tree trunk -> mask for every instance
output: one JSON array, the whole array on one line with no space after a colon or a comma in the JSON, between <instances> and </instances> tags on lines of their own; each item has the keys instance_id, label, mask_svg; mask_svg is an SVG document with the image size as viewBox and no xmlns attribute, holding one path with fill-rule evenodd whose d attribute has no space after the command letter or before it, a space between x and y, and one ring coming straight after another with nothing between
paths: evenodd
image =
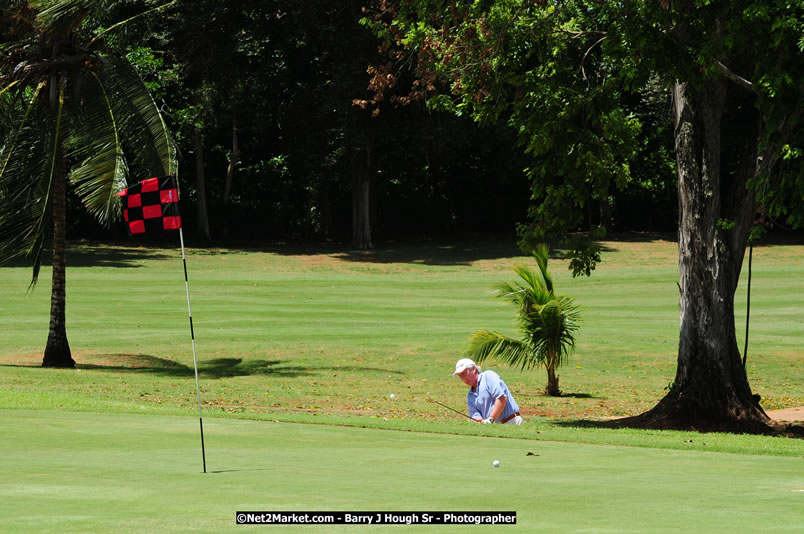
<instances>
[{"instance_id":1,"label":"tree trunk","mask_svg":"<svg viewBox=\"0 0 804 534\"><path fill-rule=\"evenodd\" d=\"M548 380L545 390L545 394L551 396L560 396L561 394L559 387L559 378L556 372L558 361L557 354L553 351L548 349L548 353L546 361L544 363L546 369Z\"/></svg>"},{"instance_id":2,"label":"tree trunk","mask_svg":"<svg viewBox=\"0 0 804 534\"><path fill-rule=\"evenodd\" d=\"M353 246L360 249L373 249L371 234L371 198L372 156L371 152L372 144L370 138L366 143L363 155L363 160L358 162L356 170L353 176L352 198L353 218Z\"/></svg>"},{"instance_id":3,"label":"tree trunk","mask_svg":"<svg viewBox=\"0 0 804 534\"><path fill-rule=\"evenodd\" d=\"M612 220L611 205L607 194L600 199L600 225L607 229L607 231L611 231L612 227Z\"/></svg>"},{"instance_id":4,"label":"tree trunk","mask_svg":"<svg viewBox=\"0 0 804 534\"><path fill-rule=\"evenodd\" d=\"M66 332L66 260L65 256L66 240L66 180L63 159L59 155L54 174L53 191L53 242L51 306L49 331L42 364L43 367L54 367L71 368L75 367L75 362L72 358Z\"/></svg>"},{"instance_id":5,"label":"tree trunk","mask_svg":"<svg viewBox=\"0 0 804 534\"><path fill-rule=\"evenodd\" d=\"M559 378L556 372L554 364L553 366L548 365L547 368L548 381L545 393L550 396L560 396L561 394L559 386Z\"/></svg>"},{"instance_id":6,"label":"tree trunk","mask_svg":"<svg viewBox=\"0 0 804 534\"><path fill-rule=\"evenodd\" d=\"M675 145L679 184L679 212L680 332L677 373L670 391L651 411L622 422L652 428L678 428L704 430L735 430L766 431L769 420L752 394L738 348L734 320L734 299L754 209L754 196L747 190L745 182L749 173L721 173L721 135L725 90L722 82L715 81L696 91L678 81L674 87Z\"/></svg>"},{"instance_id":7,"label":"tree trunk","mask_svg":"<svg viewBox=\"0 0 804 534\"><path fill-rule=\"evenodd\" d=\"M210 233L206 200L203 142L202 132L200 127L194 128L194 144L196 168L197 209L197 225L199 233L208 240L210 239Z\"/></svg>"},{"instance_id":8,"label":"tree trunk","mask_svg":"<svg viewBox=\"0 0 804 534\"><path fill-rule=\"evenodd\" d=\"M232 119L232 153L226 175L223 198L224 222L223 233L224 237L229 237L229 227L231 214L230 211L230 198L232 182L235 169L240 159L240 152L238 138L238 130L236 117Z\"/></svg>"},{"instance_id":9,"label":"tree trunk","mask_svg":"<svg viewBox=\"0 0 804 534\"><path fill-rule=\"evenodd\" d=\"M332 218L332 210L329 191L329 183L326 177L320 177L319 181L317 206L318 208L317 235L326 239L330 237L333 225Z\"/></svg>"}]
</instances>

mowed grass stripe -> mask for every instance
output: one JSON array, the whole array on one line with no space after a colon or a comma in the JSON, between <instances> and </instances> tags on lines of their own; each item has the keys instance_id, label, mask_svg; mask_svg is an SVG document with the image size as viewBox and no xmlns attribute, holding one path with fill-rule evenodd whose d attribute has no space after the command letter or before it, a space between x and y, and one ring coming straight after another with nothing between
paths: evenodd
<instances>
[{"instance_id":1,"label":"mowed grass stripe","mask_svg":"<svg viewBox=\"0 0 804 534\"><path fill-rule=\"evenodd\" d=\"M0 465L5 475L0 483L2 525L16 532L230 532L246 529L233 523L236 510L516 510L517 527L505 527L512 532L675 532L682 531L799 532L804 517L800 505L804 479L798 467L800 459L575 444L400 432L312 425L213 419L205 425L209 474L202 474L197 420L190 417L143 416L61 412L0 410L4 432L0 438ZM467 527L394 526L394 532L465 532ZM303 532L355 532L355 527L296 527ZM389 527L360 527L359 532L385 532ZM491 466L494 459L501 461L499 469Z\"/></svg>"},{"instance_id":2,"label":"mowed grass stripe","mask_svg":"<svg viewBox=\"0 0 804 534\"><path fill-rule=\"evenodd\" d=\"M336 424L395 425L400 420L448 425L453 416L425 402L425 391L454 407L464 409L465 389L450 373L472 330L487 328L518 337L512 306L492 298L493 283L516 278L509 266L529 259L482 254L488 244L478 243L473 254L448 248L378 250L370 254L219 251L188 250L189 275L204 408L211 416L330 421ZM0 406L142 413L193 413L195 388L182 267L178 250L81 246L69 250L67 313L68 337L80 369L63 372L38 368L47 333L49 302L49 267L43 268L40 285L28 296L29 268L0 267L0 380ZM677 252L672 242L608 243L602 264L592 277L572 279L565 260L550 260L558 291L574 296L584 312L576 351L559 374L565 397L544 397L544 370L520 371L491 361L485 364L503 376L532 424L532 437L542 430L564 439L639 443L643 446L686 447L682 437L640 439L640 435L556 426L573 420L632 415L650 408L663 396L674 376L678 338ZM804 344L802 281L804 276L804 248L794 245L755 249L748 375L766 410L804 404L804 375L799 372ZM796 454L783 439L746 442L726 449L761 453ZM742 349L743 297L738 290L736 323L738 344Z\"/></svg>"}]
</instances>

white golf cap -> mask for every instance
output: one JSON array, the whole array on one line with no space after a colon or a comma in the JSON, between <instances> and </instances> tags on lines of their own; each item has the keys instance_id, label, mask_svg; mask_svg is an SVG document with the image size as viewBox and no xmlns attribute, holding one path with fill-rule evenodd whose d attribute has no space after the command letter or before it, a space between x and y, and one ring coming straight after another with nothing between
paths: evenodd
<instances>
[{"instance_id":1,"label":"white golf cap","mask_svg":"<svg viewBox=\"0 0 804 534\"><path fill-rule=\"evenodd\" d=\"M453 376L457 375L462 372L466 369L472 367L476 367L480 372L480 367L477 366L473 360L466 358L464 358L457 361L455 371L453 374Z\"/></svg>"}]
</instances>

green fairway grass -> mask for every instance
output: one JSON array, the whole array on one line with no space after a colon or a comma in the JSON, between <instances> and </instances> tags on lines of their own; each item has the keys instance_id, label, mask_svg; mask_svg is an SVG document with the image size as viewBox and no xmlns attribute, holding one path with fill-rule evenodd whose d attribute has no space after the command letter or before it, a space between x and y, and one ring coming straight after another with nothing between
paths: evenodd
<instances>
[{"instance_id":1,"label":"green fairway grass","mask_svg":"<svg viewBox=\"0 0 804 534\"><path fill-rule=\"evenodd\" d=\"M264 250L190 248L187 253L209 473L202 474L197 403L183 267L178 249L96 244L73 245L68 251L67 328L77 369L39 368L48 328L50 267L43 267L39 286L27 293L31 269L22 265L0 267L0 473L0 532L217 532L255 528L235 525L235 511L516 510L518 525L490 530L508 532L802 532L804 440L783 437L599 428L595 422L652 408L674 377L678 334L677 252L674 242L654 236L603 242L603 262L591 278L572 278L559 254L550 263L558 291L574 296L584 310L576 352L560 373L563 397L543 396L544 370L522 371L487 361L507 381L527 422L524 426L474 424L427 399L426 395L463 412L466 388L451 373L473 329L490 328L515 336L514 310L492 298L491 284L514 276L510 266L533 260L519 255L512 243L484 242L389 246L375 251L280 246ZM804 245L784 244L755 248L747 374L765 409L804 406ZM428 527L416 526L276 527L275 531L420 532ZM742 348L746 293L744 268L735 318ZM489 527L439 526L434 532L461 532Z\"/></svg>"},{"instance_id":2,"label":"green fairway grass","mask_svg":"<svg viewBox=\"0 0 804 534\"><path fill-rule=\"evenodd\" d=\"M500 279L512 279L511 264L533 261L518 254L513 244L483 243L407 245L366 252L341 249L277 247L271 250L188 249L188 266L204 408L209 416L290 417L390 420L450 421L455 415L426 402L427 391L438 401L463 410L464 386L450 374L472 331L486 327L517 336L512 308L491 298L491 285ZM129 246L79 245L68 252L67 311L68 335L78 370L39 369L47 333L49 302L49 267L44 267L39 286L26 294L31 270L23 265L0 268L3 331L0 335L0 407L83 410L87 411L187 414L195 404L189 322L180 254L176 249ZM561 421L634 415L650 408L663 396L675 373L678 327L677 253L675 243L649 235L639 239L603 242L603 262L590 278L571 278L566 260L550 260L558 291L573 295L584 310L576 352L560 373L563 398L544 397L545 373L540 369L523 372L488 361L504 377L527 418ZM766 410L804 405L804 373L800 373L804 343L804 245L759 246L755 251L748 375ZM736 323L743 347L745 282L738 290Z\"/></svg>"},{"instance_id":3,"label":"green fairway grass","mask_svg":"<svg viewBox=\"0 0 804 534\"><path fill-rule=\"evenodd\" d=\"M0 496L0 529L10 532L240 532L255 528L235 525L236 511L516 511L516 526L317 526L267 527L273 532L484 532L800 532L804 519L804 476L800 458L667 450L463 436L216 418L205 422L208 473L202 474L198 421L191 417L0 410Z\"/></svg>"}]
</instances>

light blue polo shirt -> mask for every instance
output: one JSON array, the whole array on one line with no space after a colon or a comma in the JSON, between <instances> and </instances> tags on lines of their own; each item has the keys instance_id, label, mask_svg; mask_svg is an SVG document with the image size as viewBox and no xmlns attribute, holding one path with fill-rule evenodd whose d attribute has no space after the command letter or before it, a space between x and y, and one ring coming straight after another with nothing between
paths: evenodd
<instances>
[{"instance_id":1,"label":"light blue polo shirt","mask_svg":"<svg viewBox=\"0 0 804 534\"><path fill-rule=\"evenodd\" d=\"M476 391L470 387L467 398L468 412L470 417L480 416L483 419L488 418L490 414L495 401L502 396L507 397L507 403L499 419L501 421L520 410L508 388L499 375L493 371L488 370L483 372L479 376Z\"/></svg>"}]
</instances>

